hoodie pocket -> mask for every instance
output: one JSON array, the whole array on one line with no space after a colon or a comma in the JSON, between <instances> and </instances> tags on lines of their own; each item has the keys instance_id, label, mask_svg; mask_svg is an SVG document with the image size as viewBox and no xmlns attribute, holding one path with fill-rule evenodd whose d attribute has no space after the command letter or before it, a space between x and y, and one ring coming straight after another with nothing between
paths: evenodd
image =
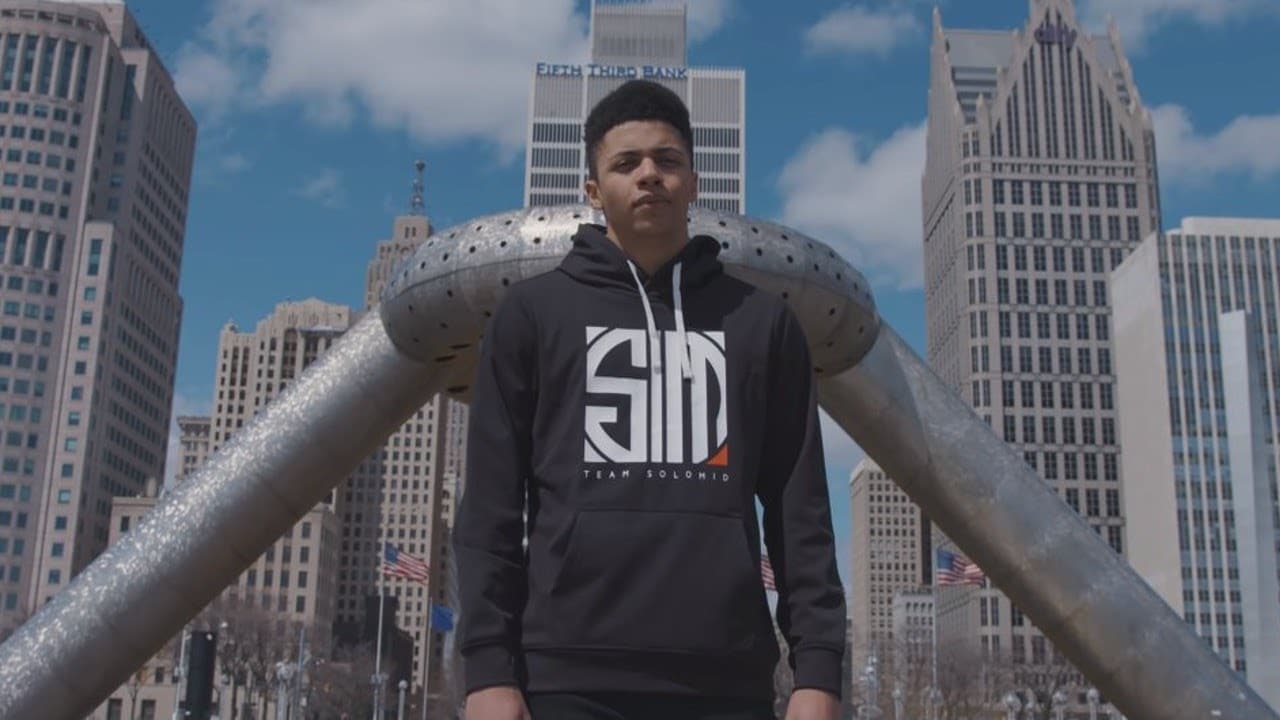
<instances>
[{"instance_id":1,"label":"hoodie pocket","mask_svg":"<svg viewBox=\"0 0 1280 720\"><path fill-rule=\"evenodd\" d=\"M741 652L751 648L764 599L761 579L752 562L742 518L687 512L584 510L577 515L563 565L551 590L552 635L561 647L617 648L707 653Z\"/></svg>"}]
</instances>

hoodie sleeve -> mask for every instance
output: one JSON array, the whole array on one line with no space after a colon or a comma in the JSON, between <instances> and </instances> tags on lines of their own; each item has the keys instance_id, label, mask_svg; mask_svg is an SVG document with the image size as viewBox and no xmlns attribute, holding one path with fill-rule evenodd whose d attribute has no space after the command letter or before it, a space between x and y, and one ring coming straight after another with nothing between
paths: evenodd
<instances>
[{"instance_id":1,"label":"hoodie sleeve","mask_svg":"<svg viewBox=\"0 0 1280 720\"><path fill-rule=\"evenodd\" d=\"M791 650L789 662L794 672L794 688L815 688L841 695L846 611L843 588L838 574L813 370L803 329L789 308L784 307L774 324L765 430L766 447L758 493L763 507L763 530L778 592L777 623Z\"/></svg>"},{"instance_id":2,"label":"hoodie sleeve","mask_svg":"<svg viewBox=\"0 0 1280 720\"><path fill-rule=\"evenodd\" d=\"M454 533L454 550L459 579L460 619L459 640L467 692L498 685L519 685L516 668L520 639L519 621L526 600L527 579L523 545L526 484L531 465L531 430L537 393L536 331L531 318L515 296L510 294L491 317L482 344L472 396L467 452L467 476Z\"/></svg>"}]
</instances>

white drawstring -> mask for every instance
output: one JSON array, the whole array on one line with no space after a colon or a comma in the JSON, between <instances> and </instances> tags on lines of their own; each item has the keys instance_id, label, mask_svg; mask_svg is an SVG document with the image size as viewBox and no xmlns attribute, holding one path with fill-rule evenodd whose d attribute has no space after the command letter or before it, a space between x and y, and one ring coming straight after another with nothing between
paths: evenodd
<instances>
[{"instance_id":1,"label":"white drawstring","mask_svg":"<svg viewBox=\"0 0 1280 720\"><path fill-rule=\"evenodd\" d=\"M686 333L685 323L683 314L681 282L682 270L682 263L678 263L674 266L673 275L673 284L675 311L675 317L682 370L682 377L687 379L692 377L690 351Z\"/></svg>"},{"instance_id":2,"label":"white drawstring","mask_svg":"<svg viewBox=\"0 0 1280 720\"><path fill-rule=\"evenodd\" d=\"M681 284L682 270L682 263L677 263L673 270L674 310L681 365L682 378L692 378L692 367L683 311ZM651 366L655 375L662 370L662 355L659 343L659 337L651 306L645 289L634 264L628 259L627 264L633 276L644 307L651 348Z\"/></svg>"},{"instance_id":3,"label":"white drawstring","mask_svg":"<svg viewBox=\"0 0 1280 720\"><path fill-rule=\"evenodd\" d=\"M632 274L642 301L647 321L647 327L650 343L651 373L656 375L662 371L662 364L659 338L651 307L644 287L639 278L636 268L631 261L627 259L627 264Z\"/></svg>"}]
</instances>

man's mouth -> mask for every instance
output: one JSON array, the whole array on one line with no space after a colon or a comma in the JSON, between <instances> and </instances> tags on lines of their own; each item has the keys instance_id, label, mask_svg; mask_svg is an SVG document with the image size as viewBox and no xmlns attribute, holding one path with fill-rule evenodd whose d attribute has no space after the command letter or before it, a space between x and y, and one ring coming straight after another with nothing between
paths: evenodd
<instances>
[{"instance_id":1,"label":"man's mouth","mask_svg":"<svg viewBox=\"0 0 1280 720\"><path fill-rule=\"evenodd\" d=\"M633 207L641 207L650 205L667 204L667 199L657 196L647 196L636 201L633 205Z\"/></svg>"}]
</instances>

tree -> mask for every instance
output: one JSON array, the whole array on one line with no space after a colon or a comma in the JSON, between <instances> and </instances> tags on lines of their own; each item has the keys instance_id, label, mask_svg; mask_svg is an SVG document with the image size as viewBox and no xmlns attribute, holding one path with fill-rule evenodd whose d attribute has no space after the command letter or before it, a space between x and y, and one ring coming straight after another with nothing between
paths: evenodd
<instances>
[{"instance_id":1,"label":"tree","mask_svg":"<svg viewBox=\"0 0 1280 720\"><path fill-rule=\"evenodd\" d=\"M145 663L132 673L126 685L130 700L130 720L136 720L136 712L137 696L141 687L145 682L147 674L147 667Z\"/></svg>"},{"instance_id":2,"label":"tree","mask_svg":"<svg viewBox=\"0 0 1280 720\"><path fill-rule=\"evenodd\" d=\"M350 646L340 646L335 650L333 659L317 663L313 666L308 707L318 713L321 718L354 718L368 716L372 705L372 686L370 680L374 673L375 666L374 649L367 643ZM392 668L388 667L386 673L390 676Z\"/></svg>"},{"instance_id":3,"label":"tree","mask_svg":"<svg viewBox=\"0 0 1280 720\"><path fill-rule=\"evenodd\" d=\"M232 707L229 715L244 720L250 720L254 708L259 709L260 717L265 720L268 707L274 696L276 664L282 661L297 662L298 640L301 624L270 608L275 607L275 595L262 595L262 606L252 602L259 596L253 595L243 599L229 593L216 598L198 617L192 625L219 633L217 657L222 673L231 680L232 696L229 700L230 707L235 705L241 686L245 691L244 702L240 708ZM327 657L329 646L317 642L328 637L327 632L319 632L319 628L307 627L306 637L310 638L309 656L321 658Z\"/></svg>"}]
</instances>

